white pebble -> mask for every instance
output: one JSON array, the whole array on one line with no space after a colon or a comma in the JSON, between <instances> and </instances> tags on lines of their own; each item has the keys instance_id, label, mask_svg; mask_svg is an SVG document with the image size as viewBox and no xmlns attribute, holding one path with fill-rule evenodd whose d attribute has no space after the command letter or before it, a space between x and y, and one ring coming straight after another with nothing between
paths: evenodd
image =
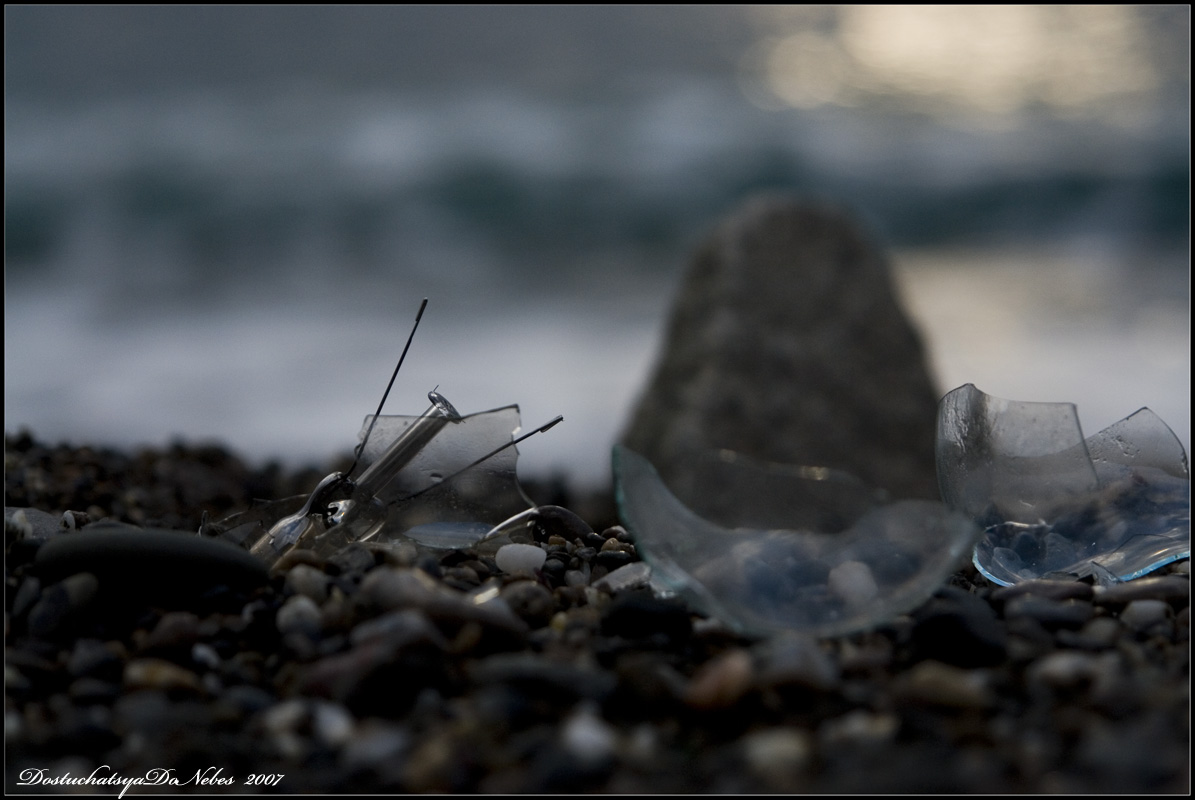
<instances>
[{"instance_id":1,"label":"white pebble","mask_svg":"<svg viewBox=\"0 0 1195 800\"><path fill-rule=\"evenodd\" d=\"M603 760L613 755L617 746L617 732L613 727L598 716L592 709L584 705L563 724L562 740L566 749L580 760L592 762Z\"/></svg>"},{"instance_id":2,"label":"white pebble","mask_svg":"<svg viewBox=\"0 0 1195 800\"><path fill-rule=\"evenodd\" d=\"M847 561L830 570L828 578L829 589L849 606L859 606L871 600L878 594L879 590L871 571L867 565L858 561Z\"/></svg>"},{"instance_id":3,"label":"white pebble","mask_svg":"<svg viewBox=\"0 0 1195 800\"><path fill-rule=\"evenodd\" d=\"M543 566L547 557L547 552L535 545L519 544L507 544L499 549L494 557L499 568L509 574L516 574L521 573L532 574Z\"/></svg>"}]
</instances>

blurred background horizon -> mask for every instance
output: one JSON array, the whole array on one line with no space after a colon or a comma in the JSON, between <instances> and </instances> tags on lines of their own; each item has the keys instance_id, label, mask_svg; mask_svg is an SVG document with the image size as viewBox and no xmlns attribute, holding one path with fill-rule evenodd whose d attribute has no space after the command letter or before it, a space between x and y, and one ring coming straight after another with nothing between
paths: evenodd
<instances>
[{"instance_id":1,"label":"blurred background horizon","mask_svg":"<svg viewBox=\"0 0 1195 800\"><path fill-rule=\"evenodd\" d=\"M520 446L520 474L597 487L609 481L609 450L647 378L676 287L695 248L723 217L759 191L783 191L848 207L890 249L900 292L925 341L941 392L967 382L1008 399L1075 402L1088 435L1146 405L1164 419L1190 451L1190 9L1186 6L431 7L6 6L5 13L5 430L74 444L163 446L175 438L224 444L248 459L322 464L353 447L363 415L373 412L423 296L430 304L385 413L419 414L433 385L465 413L517 403L527 430L563 413L566 422Z\"/></svg>"}]
</instances>

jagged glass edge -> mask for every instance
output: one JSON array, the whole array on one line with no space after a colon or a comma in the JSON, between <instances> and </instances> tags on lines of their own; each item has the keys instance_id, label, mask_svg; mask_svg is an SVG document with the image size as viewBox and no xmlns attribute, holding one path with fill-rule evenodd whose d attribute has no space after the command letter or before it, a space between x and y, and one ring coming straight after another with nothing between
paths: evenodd
<instances>
[{"instance_id":1,"label":"jagged glass edge","mask_svg":"<svg viewBox=\"0 0 1195 800\"><path fill-rule=\"evenodd\" d=\"M233 541L248 550L279 521L298 510L309 495L304 494L256 504L247 509L230 514L214 523L226 530L217 537ZM379 424L371 434L369 444L361 456L360 467L366 468L383 452L412 424L422 418L417 415L378 415ZM535 506L518 479L517 463L519 452L517 444L509 448L511 461L509 473L518 497L530 508ZM463 421L513 409L517 423L509 434L513 439L521 430L521 414L517 403L462 416ZM246 525L257 525L257 534L242 541L228 536ZM357 437L360 442L374 415L366 415ZM439 434L424 445L424 450L435 445ZM481 455L506 442L496 442L478 455ZM387 506L404 503L406 499L387 502ZM397 538L405 536L405 532L392 535ZM474 528L484 533L478 523ZM444 524L468 525L468 523L449 523ZM504 450L498 459L507 454Z\"/></svg>"},{"instance_id":2,"label":"jagged glass edge","mask_svg":"<svg viewBox=\"0 0 1195 800\"><path fill-rule=\"evenodd\" d=\"M1089 437L1081 437L1083 448L1087 451L1093 474L1098 475L1095 459L1091 457L1091 444L1110 431L1144 412L1169 433L1177 446L1180 458L1178 465L1189 481L1189 462L1185 450L1168 424L1146 406L1106 427ZM945 394L940 402L940 408L944 408L946 399L962 391L969 390L980 395L987 400L1009 404L1051 406L1060 408L1069 407L1075 419L1075 424L1079 427L1077 407L1074 403L1034 403L1030 401L1012 401L985 393L973 384L967 383ZM1177 561L1190 557L1189 541L1185 550L1170 554L1142 568L1124 575L1112 575L1118 582L1126 582L1139 578ZM971 561L974 567L988 580L1000 586L1009 587L1017 584L998 577L980 563L979 548L987 534L986 529L973 549ZM1098 564L1092 557L1072 565ZM938 435L941 436L941 420L939 419ZM939 485L943 483L942 476L939 476ZM1076 575L1078 580L1086 575ZM1188 504L1190 494L1188 489Z\"/></svg>"},{"instance_id":3,"label":"jagged glass edge","mask_svg":"<svg viewBox=\"0 0 1195 800\"><path fill-rule=\"evenodd\" d=\"M653 568L653 584L658 581L679 594L690 598L697 609L717 618L740 634L766 636L788 631L797 631L821 637L832 637L873 629L919 606L931 597L949 576L983 532L963 514L948 509L940 503L935 504L968 531L970 535L957 541L953 553L948 553L934 581L927 580L914 590L910 588L882 602L870 601L873 613L859 613L850 618L805 626L773 623L758 625L745 621L675 560L653 550L640 533L643 528L630 510L632 504L624 474L624 461L640 461L645 467L657 499L670 511L698 528L713 529L731 538L734 533L695 514L666 487L654 466L647 459L622 445L614 445L612 456L616 498L620 519L632 534L641 558ZM874 612L882 607L882 613Z\"/></svg>"}]
</instances>

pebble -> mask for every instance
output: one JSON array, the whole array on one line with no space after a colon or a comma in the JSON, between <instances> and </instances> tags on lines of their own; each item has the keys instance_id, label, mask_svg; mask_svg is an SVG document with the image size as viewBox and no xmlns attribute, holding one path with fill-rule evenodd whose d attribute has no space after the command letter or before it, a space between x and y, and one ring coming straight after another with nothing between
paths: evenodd
<instances>
[{"instance_id":1,"label":"pebble","mask_svg":"<svg viewBox=\"0 0 1195 800\"><path fill-rule=\"evenodd\" d=\"M895 695L909 702L960 709L983 709L991 706L995 699L990 686L987 672L983 670L965 670L934 661L924 661L896 677L893 682L893 690Z\"/></svg>"},{"instance_id":2,"label":"pebble","mask_svg":"<svg viewBox=\"0 0 1195 800\"><path fill-rule=\"evenodd\" d=\"M1121 636L1123 631L1122 625L1115 619L1108 617L1096 617L1091 620L1078 631L1073 631L1064 629L1057 632L1056 636L1058 643L1066 647L1094 650L1099 650L1114 647Z\"/></svg>"},{"instance_id":3,"label":"pebble","mask_svg":"<svg viewBox=\"0 0 1195 800\"><path fill-rule=\"evenodd\" d=\"M85 638L76 641L67 663L67 671L74 677L88 676L114 680L121 676L126 656L123 645L106 643L98 640Z\"/></svg>"},{"instance_id":4,"label":"pebble","mask_svg":"<svg viewBox=\"0 0 1195 800\"><path fill-rule=\"evenodd\" d=\"M140 650L144 652L189 649L199 636L200 621L197 615L180 610L179 612L169 612L163 615L150 633L140 645Z\"/></svg>"},{"instance_id":5,"label":"pebble","mask_svg":"<svg viewBox=\"0 0 1195 800\"><path fill-rule=\"evenodd\" d=\"M554 609L554 599L552 593L535 581L521 580L508 584L501 589L500 596L515 614L533 628L538 628L548 624Z\"/></svg>"},{"instance_id":6,"label":"pebble","mask_svg":"<svg viewBox=\"0 0 1195 800\"><path fill-rule=\"evenodd\" d=\"M188 603L212 585L220 584L249 589L265 584L268 576L265 564L239 547L229 543L184 532L142 528L100 521L79 532L58 537L46 543L38 552L35 565L43 580L53 580L85 570L95 576L105 593L131 600Z\"/></svg>"},{"instance_id":7,"label":"pebble","mask_svg":"<svg viewBox=\"0 0 1195 800\"><path fill-rule=\"evenodd\" d=\"M342 706L335 703L315 701L312 705L312 729L318 739L327 746L334 749L339 749L352 738L355 728L355 720L352 714Z\"/></svg>"},{"instance_id":8,"label":"pebble","mask_svg":"<svg viewBox=\"0 0 1195 800\"><path fill-rule=\"evenodd\" d=\"M628 591L620 594L613 600L603 616L601 630L604 635L638 638L659 634L669 637L686 637L691 631L690 615L686 606L678 601L657 598L648 591Z\"/></svg>"},{"instance_id":9,"label":"pebble","mask_svg":"<svg viewBox=\"0 0 1195 800\"><path fill-rule=\"evenodd\" d=\"M377 564L373 551L363 544L354 542L342 547L329 557L324 566L326 571L332 575L360 575L370 570Z\"/></svg>"},{"instance_id":10,"label":"pebble","mask_svg":"<svg viewBox=\"0 0 1195 800\"><path fill-rule=\"evenodd\" d=\"M954 587L946 587L914 614L915 624L911 633L911 642L919 658L930 659L962 667L977 667L994 666L1003 662L1007 656L1007 633L990 604L975 595Z\"/></svg>"},{"instance_id":11,"label":"pebble","mask_svg":"<svg viewBox=\"0 0 1195 800\"><path fill-rule=\"evenodd\" d=\"M582 703L561 725L560 738L563 746L570 754L583 762L601 762L614 756L617 749L618 737L616 729L601 718L590 703Z\"/></svg>"},{"instance_id":12,"label":"pebble","mask_svg":"<svg viewBox=\"0 0 1195 800\"><path fill-rule=\"evenodd\" d=\"M1136 600L1143 600L1188 601L1190 594L1190 579L1167 575L1158 577L1147 577L1106 587L1102 586L1095 588L1094 599L1098 605L1126 604Z\"/></svg>"},{"instance_id":13,"label":"pebble","mask_svg":"<svg viewBox=\"0 0 1195 800\"><path fill-rule=\"evenodd\" d=\"M1091 680L1097 670L1097 656L1086 652L1076 651L1058 651L1050 654L1034 662L1027 671L1027 677L1030 682L1057 688L1068 688Z\"/></svg>"},{"instance_id":14,"label":"pebble","mask_svg":"<svg viewBox=\"0 0 1195 800\"><path fill-rule=\"evenodd\" d=\"M762 688L790 685L799 685L827 692L839 685L840 671L834 659L822 649L817 640L809 636L796 633L785 633L774 636L758 645L753 650L758 663L757 684Z\"/></svg>"},{"instance_id":15,"label":"pebble","mask_svg":"<svg viewBox=\"0 0 1195 800\"><path fill-rule=\"evenodd\" d=\"M753 686L754 670L750 653L742 649L732 649L712 659L699 667L688 684L684 696L685 702L692 707L699 709L719 709L731 707Z\"/></svg>"},{"instance_id":16,"label":"pebble","mask_svg":"<svg viewBox=\"0 0 1195 800\"><path fill-rule=\"evenodd\" d=\"M840 598L850 607L859 607L869 602L877 596L879 589L869 567L864 563L857 561L847 561L830 570L827 581L831 592Z\"/></svg>"},{"instance_id":17,"label":"pebble","mask_svg":"<svg viewBox=\"0 0 1195 800\"><path fill-rule=\"evenodd\" d=\"M382 720L370 719L361 722L350 739L344 743L340 755L341 763L351 769L380 769L389 763L394 763L411 745L411 735L399 726Z\"/></svg>"},{"instance_id":18,"label":"pebble","mask_svg":"<svg viewBox=\"0 0 1195 800\"><path fill-rule=\"evenodd\" d=\"M71 575L71 576L42 590L40 597L30 610L27 619L28 630L32 635L45 637L51 636L61 632L91 609L99 588L99 583L95 575L85 572Z\"/></svg>"},{"instance_id":19,"label":"pebble","mask_svg":"<svg viewBox=\"0 0 1195 800\"><path fill-rule=\"evenodd\" d=\"M321 612L319 607L309 596L299 594L291 597L277 610L276 623L278 630L282 635L299 634L313 638L319 635L321 628Z\"/></svg>"},{"instance_id":20,"label":"pebble","mask_svg":"<svg viewBox=\"0 0 1195 800\"><path fill-rule=\"evenodd\" d=\"M818 727L818 740L826 748L839 748L844 746L867 747L874 747L885 744L893 740L899 730L900 722L896 715L888 713L875 713L862 709L856 709L839 717L828 719Z\"/></svg>"},{"instance_id":21,"label":"pebble","mask_svg":"<svg viewBox=\"0 0 1195 800\"><path fill-rule=\"evenodd\" d=\"M807 767L813 755L812 739L809 733L798 728L788 727L777 727L745 734L741 742L742 753L750 772L757 778L772 788L788 788L797 781L800 775Z\"/></svg>"},{"instance_id":22,"label":"pebble","mask_svg":"<svg viewBox=\"0 0 1195 800\"><path fill-rule=\"evenodd\" d=\"M610 592L612 594L647 587L650 582L652 571L650 566L643 562L635 562L621 566L594 582L594 588ZM585 585L583 584L569 584L571 585Z\"/></svg>"},{"instance_id":23,"label":"pebble","mask_svg":"<svg viewBox=\"0 0 1195 800\"><path fill-rule=\"evenodd\" d=\"M996 588L991 595L992 600L996 602L1005 602L1013 598L1028 595L1032 595L1058 601L1073 599L1088 600L1092 598L1095 591L1091 585L1078 581L1065 581L1037 579L1020 582L1012 586Z\"/></svg>"},{"instance_id":24,"label":"pebble","mask_svg":"<svg viewBox=\"0 0 1195 800\"><path fill-rule=\"evenodd\" d=\"M124 685L131 689L155 689L164 691L183 690L197 693L201 691L200 681L194 673L166 660L155 658L142 658L128 662L125 666L123 676Z\"/></svg>"},{"instance_id":25,"label":"pebble","mask_svg":"<svg viewBox=\"0 0 1195 800\"><path fill-rule=\"evenodd\" d=\"M46 540L59 535L62 529L60 523L61 518L40 510L32 508L23 508L5 507L5 518L6 534L10 529L15 537L25 539L37 539Z\"/></svg>"},{"instance_id":26,"label":"pebble","mask_svg":"<svg viewBox=\"0 0 1195 800\"><path fill-rule=\"evenodd\" d=\"M1070 628L1078 628L1091 619L1095 612L1091 602L1079 600L1056 600L1032 594L1025 594L1013 598L1006 603L1004 613L1006 618L1027 617L1049 628L1065 627Z\"/></svg>"},{"instance_id":27,"label":"pebble","mask_svg":"<svg viewBox=\"0 0 1195 800\"><path fill-rule=\"evenodd\" d=\"M1120 621L1130 629L1144 635L1153 635L1172 636L1173 626L1170 616L1172 612L1169 604L1162 600L1150 599L1136 599L1128 603L1119 616Z\"/></svg>"},{"instance_id":28,"label":"pebble","mask_svg":"<svg viewBox=\"0 0 1195 800\"><path fill-rule=\"evenodd\" d=\"M292 593L304 595L316 603L323 603L328 597L331 580L327 574L322 570L305 563L297 563L286 573L285 584Z\"/></svg>"},{"instance_id":29,"label":"pebble","mask_svg":"<svg viewBox=\"0 0 1195 800\"><path fill-rule=\"evenodd\" d=\"M522 544L507 544L500 548L495 555L495 560L500 569L509 574L525 574L532 575L542 567L547 557L546 551L536 545Z\"/></svg>"}]
</instances>

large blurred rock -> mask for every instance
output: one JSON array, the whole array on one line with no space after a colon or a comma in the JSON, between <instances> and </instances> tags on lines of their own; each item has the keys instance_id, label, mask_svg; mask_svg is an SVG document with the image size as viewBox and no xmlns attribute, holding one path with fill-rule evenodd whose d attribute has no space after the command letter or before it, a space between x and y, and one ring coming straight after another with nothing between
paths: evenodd
<instances>
[{"instance_id":1,"label":"large blurred rock","mask_svg":"<svg viewBox=\"0 0 1195 800\"><path fill-rule=\"evenodd\" d=\"M662 356L622 442L648 458L683 498L697 455L719 447L780 463L836 467L850 472L897 497L937 497L933 445L937 398L918 334L897 303L886 257L844 211L768 196L751 202L723 224L698 252L673 309Z\"/></svg>"}]
</instances>

